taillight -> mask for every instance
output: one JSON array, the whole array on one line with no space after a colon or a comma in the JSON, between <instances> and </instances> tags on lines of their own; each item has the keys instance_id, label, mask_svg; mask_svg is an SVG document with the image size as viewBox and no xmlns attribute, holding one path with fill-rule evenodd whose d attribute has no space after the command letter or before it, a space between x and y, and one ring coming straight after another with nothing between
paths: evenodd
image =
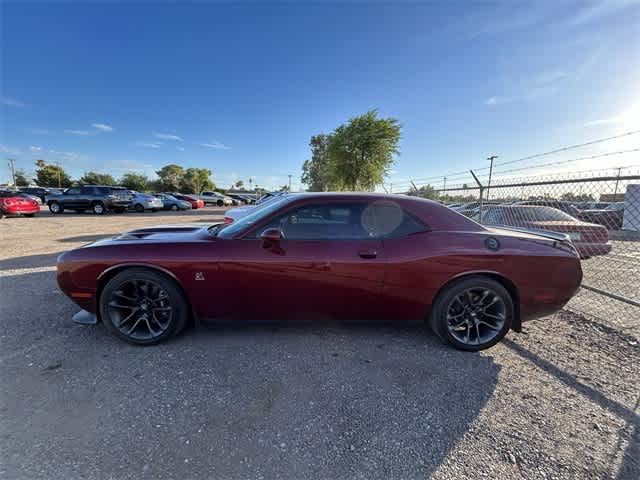
<instances>
[{"instance_id":1,"label":"taillight","mask_svg":"<svg viewBox=\"0 0 640 480\"><path fill-rule=\"evenodd\" d=\"M224 223L226 224L230 224L234 222L233 218L227 217L225 215L224 219Z\"/></svg>"},{"instance_id":2,"label":"taillight","mask_svg":"<svg viewBox=\"0 0 640 480\"><path fill-rule=\"evenodd\" d=\"M8 207L17 204L17 202L15 199L11 198L2 198L1 200L0 198L0 202L3 206Z\"/></svg>"}]
</instances>

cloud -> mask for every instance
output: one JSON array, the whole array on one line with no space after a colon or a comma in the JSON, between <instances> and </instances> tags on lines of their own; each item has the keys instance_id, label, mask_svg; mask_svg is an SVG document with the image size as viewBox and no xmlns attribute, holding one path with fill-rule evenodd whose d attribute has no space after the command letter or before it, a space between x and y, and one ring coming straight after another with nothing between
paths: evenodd
<instances>
[{"instance_id":1,"label":"cloud","mask_svg":"<svg viewBox=\"0 0 640 480\"><path fill-rule=\"evenodd\" d=\"M176 146L176 149L179 151L185 151L185 148L181 146Z\"/></svg>"},{"instance_id":2,"label":"cloud","mask_svg":"<svg viewBox=\"0 0 640 480\"><path fill-rule=\"evenodd\" d=\"M182 138L178 136L173 134L159 133L153 133L153 136L160 139L165 140L181 141L182 143L183 139Z\"/></svg>"},{"instance_id":3,"label":"cloud","mask_svg":"<svg viewBox=\"0 0 640 480\"><path fill-rule=\"evenodd\" d=\"M4 96L0 96L0 104L7 106L14 107L24 107L25 105L24 103L20 101L10 97Z\"/></svg>"},{"instance_id":4,"label":"cloud","mask_svg":"<svg viewBox=\"0 0 640 480\"><path fill-rule=\"evenodd\" d=\"M211 141L213 142L205 143L197 143L197 145L207 148L219 150L228 150L232 148L220 142L216 141Z\"/></svg>"},{"instance_id":5,"label":"cloud","mask_svg":"<svg viewBox=\"0 0 640 480\"><path fill-rule=\"evenodd\" d=\"M112 126L105 124L99 123L95 123L91 125L93 126L92 127L102 132L111 132L114 130Z\"/></svg>"},{"instance_id":6,"label":"cloud","mask_svg":"<svg viewBox=\"0 0 640 480\"><path fill-rule=\"evenodd\" d=\"M18 155L22 153L19 149L1 144L0 145L0 152L12 155Z\"/></svg>"},{"instance_id":7,"label":"cloud","mask_svg":"<svg viewBox=\"0 0 640 480\"><path fill-rule=\"evenodd\" d=\"M42 135L46 135L54 133L50 130L38 128L27 128L26 131L33 134Z\"/></svg>"},{"instance_id":8,"label":"cloud","mask_svg":"<svg viewBox=\"0 0 640 480\"><path fill-rule=\"evenodd\" d=\"M83 136L87 136L92 134L93 133L87 130L79 130L69 129L65 129L64 132L70 134Z\"/></svg>"},{"instance_id":9,"label":"cloud","mask_svg":"<svg viewBox=\"0 0 640 480\"><path fill-rule=\"evenodd\" d=\"M43 150L42 147L36 146L29 146L29 150L33 153L38 153L42 151Z\"/></svg>"},{"instance_id":10,"label":"cloud","mask_svg":"<svg viewBox=\"0 0 640 480\"><path fill-rule=\"evenodd\" d=\"M585 127L601 126L606 125L620 125L627 129L631 129L640 128L640 103L632 105L623 111L622 111L610 116L590 121L584 124Z\"/></svg>"},{"instance_id":11,"label":"cloud","mask_svg":"<svg viewBox=\"0 0 640 480\"><path fill-rule=\"evenodd\" d=\"M596 2L584 3L584 7L574 16L569 20L568 25L575 26L580 26L588 23L616 13L628 7L640 5L640 0L601 0Z\"/></svg>"},{"instance_id":12,"label":"cloud","mask_svg":"<svg viewBox=\"0 0 640 480\"><path fill-rule=\"evenodd\" d=\"M141 147L157 149L161 147L162 145L162 143L142 142L137 142L134 144Z\"/></svg>"},{"instance_id":13,"label":"cloud","mask_svg":"<svg viewBox=\"0 0 640 480\"><path fill-rule=\"evenodd\" d=\"M488 106L496 106L508 103L522 101L528 101L533 100L551 95L558 91L558 84L563 80L567 78L568 74L562 70L545 70L524 80L524 87L522 91L513 95L495 95L487 98L483 103Z\"/></svg>"}]
</instances>

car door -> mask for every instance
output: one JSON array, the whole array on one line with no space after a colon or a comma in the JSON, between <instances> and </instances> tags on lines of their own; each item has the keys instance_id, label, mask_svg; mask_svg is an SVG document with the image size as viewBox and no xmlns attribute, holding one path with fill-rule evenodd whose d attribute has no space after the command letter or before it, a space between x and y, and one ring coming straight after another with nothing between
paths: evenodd
<instances>
[{"instance_id":1,"label":"car door","mask_svg":"<svg viewBox=\"0 0 640 480\"><path fill-rule=\"evenodd\" d=\"M363 202L338 203L326 202L299 206L256 228L242 239L225 241L220 263L221 275L230 290L232 284L239 288L229 294L226 309L236 316L260 318L336 318L345 319L372 318L378 309L384 273L384 256L380 239L370 238L360 225L360 215L367 204ZM259 236L266 228L281 228L283 237L277 245L266 248Z\"/></svg>"},{"instance_id":2,"label":"car door","mask_svg":"<svg viewBox=\"0 0 640 480\"><path fill-rule=\"evenodd\" d=\"M76 187L74 188L70 188L65 191L62 196L61 199L64 208L69 209L74 209L78 208L79 202L78 204L78 200L80 193L80 188Z\"/></svg>"},{"instance_id":3,"label":"car door","mask_svg":"<svg viewBox=\"0 0 640 480\"><path fill-rule=\"evenodd\" d=\"M92 202L99 194L96 187L81 187L77 202L78 204L78 208L85 209L85 210L90 208Z\"/></svg>"}]
</instances>

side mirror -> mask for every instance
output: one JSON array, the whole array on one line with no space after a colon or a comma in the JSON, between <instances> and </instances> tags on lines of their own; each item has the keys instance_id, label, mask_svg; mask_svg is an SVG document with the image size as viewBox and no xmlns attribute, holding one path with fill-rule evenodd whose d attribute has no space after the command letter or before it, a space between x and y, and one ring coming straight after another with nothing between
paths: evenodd
<instances>
[{"instance_id":1,"label":"side mirror","mask_svg":"<svg viewBox=\"0 0 640 480\"><path fill-rule=\"evenodd\" d=\"M263 248L268 248L273 246L278 245L282 237L280 229L276 228L269 228L264 230L260 236L263 242Z\"/></svg>"}]
</instances>

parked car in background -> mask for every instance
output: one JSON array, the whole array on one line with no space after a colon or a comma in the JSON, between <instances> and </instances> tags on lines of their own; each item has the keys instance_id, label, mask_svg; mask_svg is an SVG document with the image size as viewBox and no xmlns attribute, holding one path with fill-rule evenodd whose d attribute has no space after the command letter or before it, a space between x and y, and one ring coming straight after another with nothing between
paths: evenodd
<instances>
[{"instance_id":1,"label":"parked car in background","mask_svg":"<svg viewBox=\"0 0 640 480\"><path fill-rule=\"evenodd\" d=\"M27 194L37 196L41 200L41 204L46 204L46 196L50 194L51 190L47 188L34 186L28 187L19 187L20 191Z\"/></svg>"},{"instance_id":2,"label":"parked car in background","mask_svg":"<svg viewBox=\"0 0 640 480\"><path fill-rule=\"evenodd\" d=\"M612 203L610 202L581 202L577 204L574 205L580 210L598 210L605 209Z\"/></svg>"},{"instance_id":3,"label":"parked car in background","mask_svg":"<svg viewBox=\"0 0 640 480\"><path fill-rule=\"evenodd\" d=\"M592 209L580 211L579 216L581 220L602 225L609 230L618 230L622 228L625 205L625 202L615 202L609 204L606 208L600 209Z\"/></svg>"},{"instance_id":4,"label":"parked car in background","mask_svg":"<svg viewBox=\"0 0 640 480\"><path fill-rule=\"evenodd\" d=\"M125 212L132 202L132 195L125 189L120 187L93 185L85 185L87 186L72 187L65 190L62 194L56 195L48 195L46 200L50 211L54 214L59 214L64 212L64 210L73 210L80 213L90 210L96 214L102 214L112 211L119 213Z\"/></svg>"},{"instance_id":5,"label":"parked car in background","mask_svg":"<svg viewBox=\"0 0 640 480\"><path fill-rule=\"evenodd\" d=\"M183 200L180 200L171 195L162 193L154 194L154 196L162 201L164 211L165 210L170 210L174 211L191 209L191 203Z\"/></svg>"},{"instance_id":6,"label":"parked car in background","mask_svg":"<svg viewBox=\"0 0 640 480\"><path fill-rule=\"evenodd\" d=\"M227 194L227 196L228 196L237 202L238 203L234 203L235 206L235 204L242 205L246 205L252 203L249 198L246 197L240 194Z\"/></svg>"},{"instance_id":7,"label":"parked car in background","mask_svg":"<svg viewBox=\"0 0 640 480\"><path fill-rule=\"evenodd\" d=\"M31 199L37 202L39 206L43 204L41 198L35 195L29 194L24 192L18 191L17 194L26 198L27 198Z\"/></svg>"},{"instance_id":8,"label":"parked car in background","mask_svg":"<svg viewBox=\"0 0 640 480\"><path fill-rule=\"evenodd\" d=\"M19 192L11 190L0 190L0 218L10 215L19 215L29 217L33 217L36 213L40 212L40 207L36 200Z\"/></svg>"},{"instance_id":9,"label":"parked car in background","mask_svg":"<svg viewBox=\"0 0 640 480\"><path fill-rule=\"evenodd\" d=\"M559 232L567 234L583 260L594 256L608 254L611 249L607 229L600 225L585 222L555 208L542 206L516 205L492 206L483 209L482 224L487 225L507 226L523 228L534 231L546 231ZM480 222L480 212L479 211L471 218Z\"/></svg>"},{"instance_id":10,"label":"parked car in background","mask_svg":"<svg viewBox=\"0 0 640 480\"><path fill-rule=\"evenodd\" d=\"M515 205L536 206L544 206L556 209L561 211L575 218L579 218L580 210L571 202L555 200L538 200L520 201L515 203Z\"/></svg>"},{"instance_id":11,"label":"parked car in background","mask_svg":"<svg viewBox=\"0 0 640 480\"><path fill-rule=\"evenodd\" d=\"M523 232L483 226L432 201L396 194L287 194L230 225L179 225L142 228L63 253L57 259L57 279L61 290L82 309L73 319L89 325L101 321L106 329L121 340L136 344L155 344L177 335L193 317L199 319L220 318L245 319L334 318L340 320L425 320L438 336L456 348L472 351L488 348L500 341L511 328L519 332L523 322L550 314L562 308L578 290L583 274L575 248L564 234Z\"/></svg>"},{"instance_id":12,"label":"parked car in background","mask_svg":"<svg viewBox=\"0 0 640 480\"><path fill-rule=\"evenodd\" d=\"M451 209L455 211L469 217L473 216L478 210L480 206L480 202L475 201L473 202L467 202ZM496 205L500 203L496 202L487 201L483 202L483 206Z\"/></svg>"},{"instance_id":13,"label":"parked car in background","mask_svg":"<svg viewBox=\"0 0 640 480\"><path fill-rule=\"evenodd\" d=\"M246 205L242 207L234 208L230 209L225 212L224 221L225 224L230 224L239 219L247 215L257 208L267 206L282 196L286 194L286 192L277 192L265 195L253 205Z\"/></svg>"},{"instance_id":14,"label":"parked car in background","mask_svg":"<svg viewBox=\"0 0 640 480\"><path fill-rule=\"evenodd\" d=\"M216 205L220 207L225 206L229 206L235 204L233 199L218 192L210 191L204 191L199 195L195 197L202 200L205 204Z\"/></svg>"},{"instance_id":15,"label":"parked car in background","mask_svg":"<svg viewBox=\"0 0 640 480\"><path fill-rule=\"evenodd\" d=\"M191 195L186 195L178 193L168 193L177 199L185 201L190 203L192 209L196 209L203 208L205 205L204 201Z\"/></svg>"},{"instance_id":16,"label":"parked car in background","mask_svg":"<svg viewBox=\"0 0 640 480\"><path fill-rule=\"evenodd\" d=\"M147 210L150 210L154 212L163 209L163 204L162 200L152 195L130 190L128 191L132 196L132 200L130 208L138 212L143 212Z\"/></svg>"}]
</instances>

